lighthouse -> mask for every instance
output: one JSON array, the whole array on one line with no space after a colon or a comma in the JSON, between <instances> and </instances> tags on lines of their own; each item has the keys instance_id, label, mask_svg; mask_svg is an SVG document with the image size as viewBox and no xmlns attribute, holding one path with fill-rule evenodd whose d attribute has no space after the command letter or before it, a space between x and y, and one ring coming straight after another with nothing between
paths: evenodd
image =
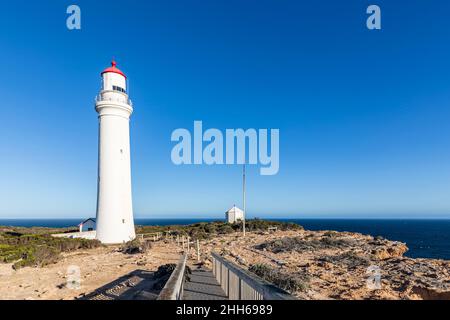
<instances>
[{"instance_id":1,"label":"lighthouse","mask_svg":"<svg viewBox=\"0 0 450 320\"><path fill-rule=\"evenodd\" d=\"M102 82L101 90L96 99L95 108L98 114L99 126L98 179L96 223L96 238L101 242L107 244L115 244L127 242L135 238L132 201L129 124L131 115L133 111L132 104L128 96L127 87L127 77L117 66L114 60L110 67L101 72Z\"/></svg>"}]
</instances>

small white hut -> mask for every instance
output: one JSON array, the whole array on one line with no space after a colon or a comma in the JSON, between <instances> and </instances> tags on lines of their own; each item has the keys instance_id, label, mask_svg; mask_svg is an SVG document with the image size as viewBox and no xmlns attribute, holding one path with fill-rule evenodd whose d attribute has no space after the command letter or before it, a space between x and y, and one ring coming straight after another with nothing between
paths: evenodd
<instances>
[{"instance_id":1,"label":"small white hut","mask_svg":"<svg viewBox=\"0 0 450 320\"><path fill-rule=\"evenodd\" d=\"M244 219L244 211L239 208L235 206L232 207L232 208L228 210L225 214L226 220L229 223L235 223L239 221L243 221Z\"/></svg>"},{"instance_id":2,"label":"small white hut","mask_svg":"<svg viewBox=\"0 0 450 320\"><path fill-rule=\"evenodd\" d=\"M85 232L92 231L96 230L96 223L95 219L91 218L89 218L78 225L79 229L79 232Z\"/></svg>"}]
</instances>

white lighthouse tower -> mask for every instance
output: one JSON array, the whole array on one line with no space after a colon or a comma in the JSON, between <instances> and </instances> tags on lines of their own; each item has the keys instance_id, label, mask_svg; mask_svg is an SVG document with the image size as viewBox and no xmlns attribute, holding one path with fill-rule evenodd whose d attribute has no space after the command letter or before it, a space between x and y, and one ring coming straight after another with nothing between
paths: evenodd
<instances>
[{"instance_id":1,"label":"white lighthouse tower","mask_svg":"<svg viewBox=\"0 0 450 320\"><path fill-rule=\"evenodd\" d=\"M106 69L101 73L102 79L102 89L96 99L95 107L99 117L99 152L98 175L97 215L96 224L96 238L104 244L116 244L133 240L135 236L132 202L131 179L130 150L129 120L133 110L132 105L127 93L127 79L124 73L116 67L116 62L112 61L112 66Z\"/></svg>"}]
</instances>

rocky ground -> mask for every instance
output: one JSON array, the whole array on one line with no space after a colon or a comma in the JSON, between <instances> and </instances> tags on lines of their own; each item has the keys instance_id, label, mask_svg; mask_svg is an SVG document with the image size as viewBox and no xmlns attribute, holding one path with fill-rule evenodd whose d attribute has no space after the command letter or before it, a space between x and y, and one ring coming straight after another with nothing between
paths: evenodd
<instances>
[{"instance_id":1,"label":"rocky ground","mask_svg":"<svg viewBox=\"0 0 450 320\"><path fill-rule=\"evenodd\" d=\"M244 240L240 234L225 235L202 243L203 258L209 266L208 253L213 250L220 253L245 268L262 264L270 267L284 277L294 279L300 284L297 291L293 292L298 298L307 299L450 299L450 261L426 259L413 259L402 256L408 250L405 244L355 233L322 231L300 231L280 231L273 233L249 233Z\"/></svg>"},{"instance_id":2,"label":"rocky ground","mask_svg":"<svg viewBox=\"0 0 450 320\"><path fill-rule=\"evenodd\" d=\"M178 262L179 256L178 249L172 244L156 243L147 253L137 254L125 254L119 251L119 246L111 246L85 250L62 254L62 258L56 263L39 268L27 267L16 270L12 269L12 264L0 264L0 299L29 300L69 300L81 298L94 292L98 289L104 289L101 294L96 295L95 299L113 299L121 295L128 297L132 294L128 288L142 286L148 279L147 273L156 271L160 265ZM79 286L71 283L76 275L72 275L73 266L79 267L81 281Z\"/></svg>"},{"instance_id":3,"label":"rocky ground","mask_svg":"<svg viewBox=\"0 0 450 320\"><path fill-rule=\"evenodd\" d=\"M244 239L240 233L221 235L200 242L201 259L207 267L211 267L210 251L217 252L244 268L250 268L255 265L269 267L275 275L294 284L293 295L303 299L450 299L450 261L425 259L412 259L403 256L407 249L406 244L354 233L342 232L297 230L295 231L255 232L248 233ZM26 267L16 270L12 269L10 264L0 264L0 299L75 299L90 296L99 289L107 288L102 295L93 297L108 299L115 295L123 294L130 297L135 294L127 288L132 287L146 286L145 281L151 280L149 273L157 270L160 265L178 262L181 250L175 243L168 241L161 241L154 244L147 253L133 254L125 254L119 251L119 247L109 246L64 253L58 262L40 268ZM79 266L81 283L79 288L71 287L68 272L71 266ZM192 244L190 252L190 264L196 263L196 249ZM378 273L380 277L380 283L376 282Z\"/></svg>"}]
</instances>

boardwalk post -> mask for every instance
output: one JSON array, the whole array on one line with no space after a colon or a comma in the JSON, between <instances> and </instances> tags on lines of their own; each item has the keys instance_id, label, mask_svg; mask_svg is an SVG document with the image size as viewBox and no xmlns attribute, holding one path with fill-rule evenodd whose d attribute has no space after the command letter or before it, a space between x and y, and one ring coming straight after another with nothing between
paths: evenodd
<instances>
[{"instance_id":1,"label":"boardwalk post","mask_svg":"<svg viewBox=\"0 0 450 320\"><path fill-rule=\"evenodd\" d=\"M238 300L243 300L242 297L242 279L240 278L238 278Z\"/></svg>"},{"instance_id":2,"label":"boardwalk post","mask_svg":"<svg viewBox=\"0 0 450 320\"><path fill-rule=\"evenodd\" d=\"M196 242L197 244L197 261L200 262L200 250L199 246L199 242L198 238Z\"/></svg>"},{"instance_id":3,"label":"boardwalk post","mask_svg":"<svg viewBox=\"0 0 450 320\"><path fill-rule=\"evenodd\" d=\"M187 240L187 251L189 255L190 247L190 238L188 235Z\"/></svg>"}]
</instances>

